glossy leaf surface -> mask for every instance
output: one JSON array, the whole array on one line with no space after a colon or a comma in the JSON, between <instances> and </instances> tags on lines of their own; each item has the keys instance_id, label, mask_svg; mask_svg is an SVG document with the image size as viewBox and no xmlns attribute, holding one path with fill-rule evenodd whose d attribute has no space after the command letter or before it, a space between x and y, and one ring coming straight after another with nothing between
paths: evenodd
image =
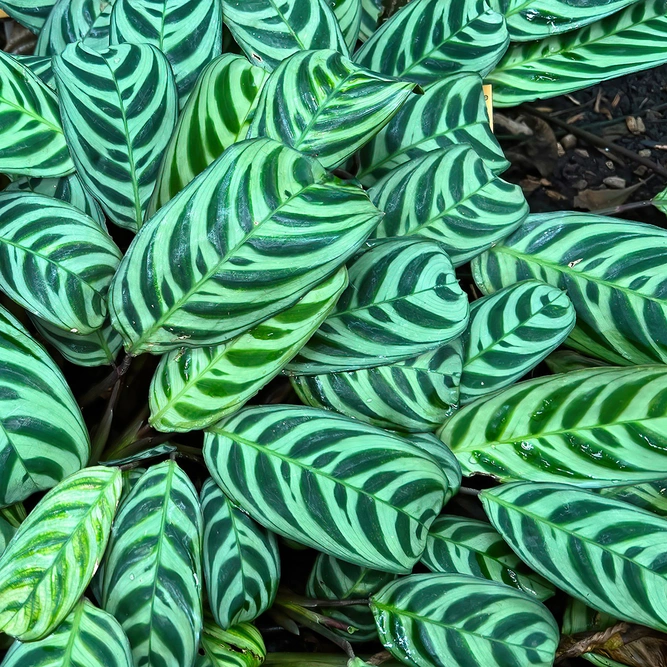
<instances>
[{"instance_id":1,"label":"glossy leaf surface","mask_svg":"<svg viewBox=\"0 0 667 667\"><path fill-rule=\"evenodd\" d=\"M38 33L43 26L56 1L57 0L0 0L0 9L6 12L9 16L28 28L34 33Z\"/></svg>"},{"instance_id":2,"label":"glossy leaf surface","mask_svg":"<svg viewBox=\"0 0 667 667\"><path fill-rule=\"evenodd\" d=\"M626 486L602 488L600 492L603 496L628 503L635 506L663 517L667 517L667 483L664 479L658 481Z\"/></svg>"},{"instance_id":3,"label":"glossy leaf surface","mask_svg":"<svg viewBox=\"0 0 667 667\"><path fill-rule=\"evenodd\" d=\"M260 667L266 656L266 649L260 632L252 625L248 623L242 623L228 630L223 630L214 624L212 620L205 620L201 641L201 647L195 663L195 667Z\"/></svg>"},{"instance_id":4,"label":"glossy leaf surface","mask_svg":"<svg viewBox=\"0 0 667 667\"><path fill-rule=\"evenodd\" d=\"M455 456L447 446L432 433L413 433L406 436L410 443L417 447L437 462L441 470L447 479L447 488L444 499L445 504L460 491L462 479L462 473L461 468Z\"/></svg>"},{"instance_id":5,"label":"glossy leaf surface","mask_svg":"<svg viewBox=\"0 0 667 667\"><path fill-rule=\"evenodd\" d=\"M363 12L362 5L362 0L330 0L334 13L339 25L348 49L352 52L356 45L360 30Z\"/></svg>"}]
</instances>

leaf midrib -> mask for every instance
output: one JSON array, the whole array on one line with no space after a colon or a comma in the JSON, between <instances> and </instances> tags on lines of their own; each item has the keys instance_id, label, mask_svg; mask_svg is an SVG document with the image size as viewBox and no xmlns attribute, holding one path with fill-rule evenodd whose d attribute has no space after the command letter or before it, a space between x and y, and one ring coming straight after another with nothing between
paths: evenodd
<instances>
[{"instance_id":1,"label":"leaf midrib","mask_svg":"<svg viewBox=\"0 0 667 667\"><path fill-rule=\"evenodd\" d=\"M44 116L40 116L33 112L31 108L20 106L3 97L0 97L0 102L18 111L22 114L26 115L43 124L58 134L62 135L64 141L65 141L62 127L55 126L48 120Z\"/></svg>"}]
</instances>

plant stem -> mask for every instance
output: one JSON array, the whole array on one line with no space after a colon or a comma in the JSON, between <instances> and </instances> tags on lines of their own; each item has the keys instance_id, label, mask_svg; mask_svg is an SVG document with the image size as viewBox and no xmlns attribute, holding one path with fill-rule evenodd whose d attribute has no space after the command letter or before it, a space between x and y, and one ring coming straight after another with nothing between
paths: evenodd
<instances>
[{"instance_id":1,"label":"plant stem","mask_svg":"<svg viewBox=\"0 0 667 667\"><path fill-rule=\"evenodd\" d=\"M93 402L106 391L114 386L119 379L127 373L132 359L130 355L126 354L121 362L118 366L114 366L110 374L84 394L79 401L79 405L83 408Z\"/></svg>"},{"instance_id":2,"label":"plant stem","mask_svg":"<svg viewBox=\"0 0 667 667\"><path fill-rule=\"evenodd\" d=\"M644 208L653 205L653 200L642 200L644 201L626 203L615 207L592 211L596 215L601 215L608 216L617 215L632 210Z\"/></svg>"},{"instance_id":3,"label":"plant stem","mask_svg":"<svg viewBox=\"0 0 667 667\"><path fill-rule=\"evenodd\" d=\"M465 495L478 497L481 492L480 490L468 487L460 487L459 492L460 494Z\"/></svg>"},{"instance_id":4,"label":"plant stem","mask_svg":"<svg viewBox=\"0 0 667 667\"><path fill-rule=\"evenodd\" d=\"M90 461L91 465L97 465L107 444L115 409L122 386L123 382L120 376L114 385L106 407L105 412L99 424L92 444Z\"/></svg>"}]
</instances>

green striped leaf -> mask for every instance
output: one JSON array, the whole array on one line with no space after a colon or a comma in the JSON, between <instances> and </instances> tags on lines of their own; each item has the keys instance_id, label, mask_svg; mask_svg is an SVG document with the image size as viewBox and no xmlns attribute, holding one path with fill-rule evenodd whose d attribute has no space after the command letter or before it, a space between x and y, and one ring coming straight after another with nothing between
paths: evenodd
<instances>
[{"instance_id":1,"label":"green striped leaf","mask_svg":"<svg viewBox=\"0 0 667 667\"><path fill-rule=\"evenodd\" d=\"M354 50L359 36L362 18L362 0L329 0L347 46L351 53Z\"/></svg>"},{"instance_id":2,"label":"green striped leaf","mask_svg":"<svg viewBox=\"0 0 667 667\"><path fill-rule=\"evenodd\" d=\"M252 63L270 71L276 68L281 61L298 51L307 50L329 49L336 50L344 55L348 55L348 50L337 19L327 0L288 0L279 7L271 0L256 0L250 3L239 0L222 0L224 22L238 44Z\"/></svg>"},{"instance_id":3,"label":"green striped leaf","mask_svg":"<svg viewBox=\"0 0 667 667\"><path fill-rule=\"evenodd\" d=\"M259 98L259 93L268 75L266 71L249 63L245 57L232 54L224 54L209 64L200 75L182 112L162 160L155 190L149 204L148 215L152 215L179 192L197 175L219 157L226 148L245 138Z\"/></svg>"},{"instance_id":4,"label":"green striped leaf","mask_svg":"<svg viewBox=\"0 0 667 667\"><path fill-rule=\"evenodd\" d=\"M209 620L205 620L203 628L200 650L196 659L195 667L260 667L266 656L266 651L261 634L255 627L248 623L243 623L224 631Z\"/></svg>"},{"instance_id":5,"label":"green striped leaf","mask_svg":"<svg viewBox=\"0 0 667 667\"><path fill-rule=\"evenodd\" d=\"M492 523L517 555L526 563L562 590L590 606L620 619L648 626L664 632L667 627L667 577L664 560L664 546L667 535L667 521L630 505L564 484L530 483L515 483L483 491L480 499Z\"/></svg>"},{"instance_id":6,"label":"green striped leaf","mask_svg":"<svg viewBox=\"0 0 667 667\"><path fill-rule=\"evenodd\" d=\"M17 179L4 188L4 192L31 192L37 194L42 194L71 204L97 222L106 231L106 224L104 215L99 205L85 188L77 175L72 175L60 178L50 178L46 179L22 177Z\"/></svg>"},{"instance_id":7,"label":"green striped leaf","mask_svg":"<svg viewBox=\"0 0 667 667\"><path fill-rule=\"evenodd\" d=\"M667 302L661 287L667 262L667 231L657 227L595 215L564 212L531 216L521 228L502 243L473 261L473 278L484 294L488 294L527 278L536 278L566 291L577 312L577 324L567 342L568 346L617 365L659 363L667 362Z\"/></svg>"},{"instance_id":8,"label":"green striped leaf","mask_svg":"<svg viewBox=\"0 0 667 667\"><path fill-rule=\"evenodd\" d=\"M109 217L115 224L135 231L141 226L148 203L156 182L159 164L176 122L177 108L176 91L170 66L165 57L154 46L122 44L100 54L80 43L68 46L61 55L55 57L53 64L66 136L79 174L84 184L101 204Z\"/></svg>"},{"instance_id":9,"label":"green striped leaf","mask_svg":"<svg viewBox=\"0 0 667 667\"><path fill-rule=\"evenodd\" d=\"M72 333L55 326L44 320L32 316L31 319L37 330L46 341L55 347L58 352L68 361L76 365L88 367L113 364L122 348L122 340L120 336L107 321L101 328L89 334L84 335Z\"/></svg>"},{"instance_id":10,"label":"green striped leaf","mask_svg":"<svg viewBox=\"0 0 667 667\"><path fill-rule=\"evenodd\" d=\"M0 51L0 173L48 178L64 176L75 171L62 129L57 99L52 90L26 66L10 55Z\"/></svg>"},{"instance_id":11,"label":"green striped leaf","mask_svg":"<svg viewBox=\"0 0 667 667\"><path fill-rule=\"evenodd\" d=\"M550 37L541 41L512 47L488 78L494 89L494 105L501 107L514 106L527 101L553 97L594 85L598 82L654 67L667 62L667 47L664 36L667 26L667 0L641 0L620 11L575 32Z\"/></svg>"},{"instance_id":12,"label":"green striped leaf","mask_svg":"<svg viewBox=\"0 0 667 667\"><path fill-rule=\"evenodd\" d=\"M440 515L431 526L425 552L421 560L432 572L465 574L502 583L535 596L539 600L546 600L554 595L554 588L548 581L528 568L505 543L499 533L489 524L485 522L456 516Z\"/></svg>"},{"instance_id":13,"label":"green striped leaf","mask_svg":"<svg viewBox=\"0 0 667 667\"><path fill-rule=\"evenodd\" d=\"M667 187L653 198L652 202L655 207L663 213L667 214Z\"/></svg>"},{"instance_id":14,"label":"green striped leaf","mask_svg":"<svg viewBox=\"0 0 667 667\"><path fill-rule=\"evenodd\" d=\"M0 516L0 555L4 552L15 533L17 528L4 518Z\"/></svg>"},{"instance_id":15,"label":"green striped leaf","mask_svg":"<svg viewBox=\"0 0 667 667\"><path fill-rule=\"evenodd\" d=\"M386 125L412 94L413 84L379 75L356 65L335 50L298 52L283 61L272 73L262 91L255 116L248 132L249 137L267 136L319 159L325 167L332 168L342 164L373 136Z\"/></svg>"},{"instance_id":16,"label":"green striped leaf","mask_svg":"<svg viewBox=\"0 0 667 667\"><path fill-rule=\"evenodd\" d=\"M136 44L150 44L161 50L167 56L172 68L181 106L185 103L199 75L207 64L222 53L222 25L221 6L218 0L116 0L111 16L110 41L112 45L127 43Z\"/></svg>"},{"instance_id":17,"label":"green striped leaf","mask_svg":"<svg viewBox=\"0 0 667 667\"><path fill-rule=\"evenodd\" d=\"M437 429L458 405L459 385L462 369L462 347L458 339L444 346L411 359L384 366L356 371L292 377L291 382L300 399L307 405L333 410L379 427L407 431L428 431Z\"/></svg>"},{"instance_id":18,"label":"green striped leaf","mask_svg":"<svg viewBox=\"0 0 667 667\"><path fill-rule=\"evenodd\" d=\"M469 325L463 337L464 345L463 369L460 385L461 404L466 404L478 398L509 386L524 376L565 340L575 324L575 311L565 292L537 280L527 280L477 300L471 304Z\"/></svg>"},{"instance_id":19,"label":"green striped leaf","mask_svg":"<svg viewBox=\"0 0 667 667\"><path fill-rule=\"evenodd\" d=\"M600 492L603 496L628 503L650 512L657 514L663 517L667 517L667 482L664 480L657 481L640 484L626 486L602 488Z\"/></svg>"},{"instance_id":20,"label":"green striped leaf","mask_svg":"<svg viewBox=\"0 0 667 667\"><path fill-rule=\"evenodd\" d=\"M378 26L379 20L384 11L384 8L381 0L362 0L362 15L359 36L359 40L364 42L374 33Z\"/></svg>"},{"instance_id":21,"label":"green striped leaf","mask_svg":"<svg viewBox=\"0 0 667 667\"><path fill-rule=\"evenodd\" d=\"M35 55L42 56L52 56L62 53L68 44L81 40L85 40L89 34L95 21L109 3L109 0L57 0L40 33L35 50Z\"/></svg>"},{"instance_id":22,"label":"green striped leaf","mask_svg":"<svg viewBox=\"0 0 667 667\"><path fill-rule=\"evenodd\" d=\"M610 365L600 360L587 357L575 351L563 349L551 353L545 360L545 362L551 372L555 374L563 373L595 367L607 367Z\"/></svg>"},{"instance_id":23,"label":"green striped leaf","mask_svg":"<svg viewBox=\"0 0 667 667\"><path fill-rule=\"evenodd\" d=\"M240 623L252 621L273 605L280 577L280 560L276 537L254 522L250 517L227 498L213 480L209 478L204 484L201 491L201 501L204 525L203 546L203 566L209 605L218 626L225 630Z\"/></svg>"},{"instance_id":24,"label":"green striped leaf","mask_svg":"<svg viewBox=\"0 0 667 667\"><path fill-rule=\"evenodd\" d=\"M557 625L548 610L532 596L499 583L460 574L420 574L398 579L371 598L371 608L375 616L380 640L391 654L406 664L416 667L455 665L470 667L550 667L553 663L559 637Z\"/></svg>"},{"instance_id":25,"label":"green striped leaf","mask_svg":"<svg viewBox=\"0 0 667 667\"><path fill-rule=\"evenodd\" d=\"M52 90L55 90L55 82L52 67L52 58L46 56L24 55L14 55L15 60L27 68Z\"/></svg>"},{"instance_id":26,"label":"green striped leaf","mask_svg":"<svg viewBox=\"0 0 667 667\"><path fill-rule=\"evenodd\" d=\"M523 480L567 483L590 488L657 480L667 477L667 406L662 399L667 389L667 372L664 365L628 368L590 369L559 375L542 377L517 384L490 397L485 397L458 411L444 426L439 435L454 452L466 475L479 474L490 475L502 481Z\"/></svg>"},{"instance_id":27,"label":"green striped leaf","mask_svg":"<svg viewBox=\"0 0 667 667\"><path fill-rule=\"evenodd\" d=\"M444 505L459 492L462 480L462 473L461 468L456 458L449 448L432 433L413 433L408 436L410 443L417 447L437 462L441 470L447 479L447 487L444 498Z\"/></svg>"},{"instance_id":28,"label":"green striped leaf","mask_svg":"<svg viewBox=\"0 0 667 667\"><path fill-rule=\"evenodd\" d=\"M0 630L23 641L34 641L51 634L69 614L89 584L105 550L121 489L121 473L117 469L94 467L75 472L46 494L21 525L13 539L0 558Z\"/></svg>"},{"instance_id":29,"label":"green striped leaf","mask_svg":"<svg viewBox=\"0 0 667 667\"><path fill-rule=\"evenodd\" d=\"M373 236L379 238L406 236L418 236L435 240L443 244L454 266L462 265L501 240L517 229L528 215L528 206L520 188L497 177L469 145L461 144L427 153L397 167L376 183L369 191L370 200L385 214Z\"/></svg>"},{"instance_id":30,"label":"green striped leaf","mask_svg":"<svg viewBox=\"0 0 667 667\"><path fill-rule=\"evenodd\" d=\"M42 195L20 192L0 193L0 289L30 312L55 325L75 333L87 334L102 326L107 312L106 295L111 279L119 264L121 253L109 235L93 220L68 203Z\"/></svg>"},{"instance_id":31,"label":"green striped leaf","mask_svg":"<svg viewBox=\"0 0 667 667\"><path fill-rule=\"evenodd\" d=\"M327 412L310 408L274 405L247 408L220 422L205 434L204 455L208 469L223 491L261 524L276 533L352 563L384 571L402 573L408 572L421 556L429 526L440 510L448 481L435 461L398 436Z\"/></svg>"},{"instance_id":32,"label":"green striped leaf","mask_svg":"<svg viewBox=\"0 0 667 667\"><path fill-rule=\"evenodd\" d=\"M114 279L110 299L112 323L125 339L127 351L160 353L185 346L196 347L221 343L233 338L292 305L346 261L360 247L381 216L362 189L329 175L317 161L269 139L254 139L231 146L215 163L156 213L130 246ZM154 248L170 248L170 253L153 253ZM178 263L172 262L175 255L184 258Z\"/></svg>"},{"instance_id":33,"label":"green striped leaf","mask_svg":"<svg viewBox=\"0 0 667 667\"><path fill-rule=\"evenodd\" d=\"M315 561L306 585L306 595L317 600L339 600L364 599L375 593L396 578L395 574L374 570L349 563L325 554L319 554ZM342 607L320 607L317 611L357 630L351 635L345 631L332 628L331 631L351 642L376 641L377 635L374 616L367 604Z\"/></svg>"},{"instance_id":34,"label":"green striped leaf","mask_svg":"<svg viewBox=\"0 0 667 667\"><path fill-rule=\"evenodd\" d=\"M494 10L504 15L512 41L532 41L579 28L605 17L631 4L637 0L587 0L583 2L573 2L569 0L489 0Z\"/></svg>"},{"instance_id":35,"label":"green striped leaf","mask_svg":"<svg viewBox=\"0 0 667 667\"><path fill-rule=\"evenodd\" d=\"M193 664L197 653L202 624L201 555L202 524L201 511L195 489L187 476L174 461L167 461L149 469L137 482L121 506L114 524L105 566L103 590L103 607L116 618L129 638L134 665L160 665L166 667L180 667Z\"/></svg>"},{"instance_id":36,"label":"green striped leaf","mask_svg":"<svg viewBox=\"0 0 667 667\"><path fill-rule=\"evenodd\" d=\"M332 313L287 368L291 374L316 374L373 367L408 359L441 346L461 334L468 321L468 299L459 285L449 258L440 244L426 239L394 239L377 244L352 262L348 268L349 284Z\"/></svg>"},{"instance_id":37,"label":"green striped leaf","mask_svg":"<svg viewBox=\"0 0 667 667\"><path fill-rule=\"evenodd\" d=\"M83 597L70 614L58 627L53 634L39 641L26 643L14 642L2 663L2 667L53 667L57 665L67 667L132 667L132 659L127 638L118 623L111 615L97 608Z\"/></svg>"},{"instance_id":38,"label":"green striped leaf","mask_svg":"<svg viewBox=\"0 0 667 667\"><path fill-rule=\"evenodd\" d=\"M83 40L83 44L87 47L95 51L102 52L106 51L110 46L110 34L111 14L116 0L107 0L104 4L99 14L91 26L87 34Z\"/></svg>"},{"instance_id":39,"label":"green striped leaf","mask_svg":"<svg viewBox=\"0 0 667 667\"><path fill-rule=\"evenodd\" d=\"M161 431L186 431L205 428L238 409L279 373L285 365L314 333L334 306L347 283L347 273L342 267L338 272L310 291L295 305L263 322L239 337L215 347L173 350L162 357L150 386L149 399L151 409L150 424Z\"/></svg>"},{"instance_id":40,"label":"green striped leaf","mask_svg":"<svg viewBox=\"0 0 667 667\"><path fill-rule=\"evenodd\" d=\"M57 0L0 0L0 9L6 12L9 16L28 28L34 33L38 33L43 26L56 1Z\"/></svg>"},{"instance_id":41,"label":"green striped leaf","mask_svg":"<svg viewBox=\"0 0 667 667\"><path fill-rule=\"evenodd\" d=\"M2 437L0 441L0 506L5 507L25 499L34 493L48 489L85 465L90 453L88 433L81 412L61 371L41 346L32 339L18 321L4 308L0 307L0 430Z\"/></svg>"},{"instance_id":42,"label":"green striped leaf","mask_svg":"<svg viewBox=\"0 0 667 667\"><path fill-rule=\"evenodd\" d=\"M400 77L424 85L433 84L450 75L462 72L474 72L484 76L492 70L504 53L509 43L509 36L503 16L491 10L485 0L460 0L453 2L446 0L414 0L405 5L380 27L354 55L354 62L375 71L387 75Z\"/></svg>"},{"instance_id":43,"label":"green striped leaf","mask_svg":"<svg viewBox=\"0 0 667 667\"><path fill-rule=\"evenodd\" d=\"M462 74L449 77L430 87L420 96L414 96L406 102L389 123L359 151L359 170L356 177L365 185L370 186L404 163L423 156L429 152L459 144L469 144L494 173L502 172L509 164L491 131L480 77L475 74Z\"/></svg>"}]
</instances>

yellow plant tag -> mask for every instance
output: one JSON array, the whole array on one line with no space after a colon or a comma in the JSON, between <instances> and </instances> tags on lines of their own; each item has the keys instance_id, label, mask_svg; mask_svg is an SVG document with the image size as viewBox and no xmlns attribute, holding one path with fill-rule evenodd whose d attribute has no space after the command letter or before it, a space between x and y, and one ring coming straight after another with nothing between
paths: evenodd
<instances>
[{"instance_id":1,"label":"yellow plant tag","mask_svg":"<svg viewBox=\"0 0 667 667\"><path fill-rule=\"evenodd\" d=\"M5 18L9 18L7 14L4 10L0 10L0 19Z\"/></svg>"},{"instance_id":2,"label":"yellow plant tag","mask_svg":"<svg viewBox=\"0 0 667 667\"><path fill-rule=\"evenodd\" d=\"M491 130L494 131L493 114L493 88L491 84L483 85L483 90L488 112Z\"/></svg>"}]
</instances>

